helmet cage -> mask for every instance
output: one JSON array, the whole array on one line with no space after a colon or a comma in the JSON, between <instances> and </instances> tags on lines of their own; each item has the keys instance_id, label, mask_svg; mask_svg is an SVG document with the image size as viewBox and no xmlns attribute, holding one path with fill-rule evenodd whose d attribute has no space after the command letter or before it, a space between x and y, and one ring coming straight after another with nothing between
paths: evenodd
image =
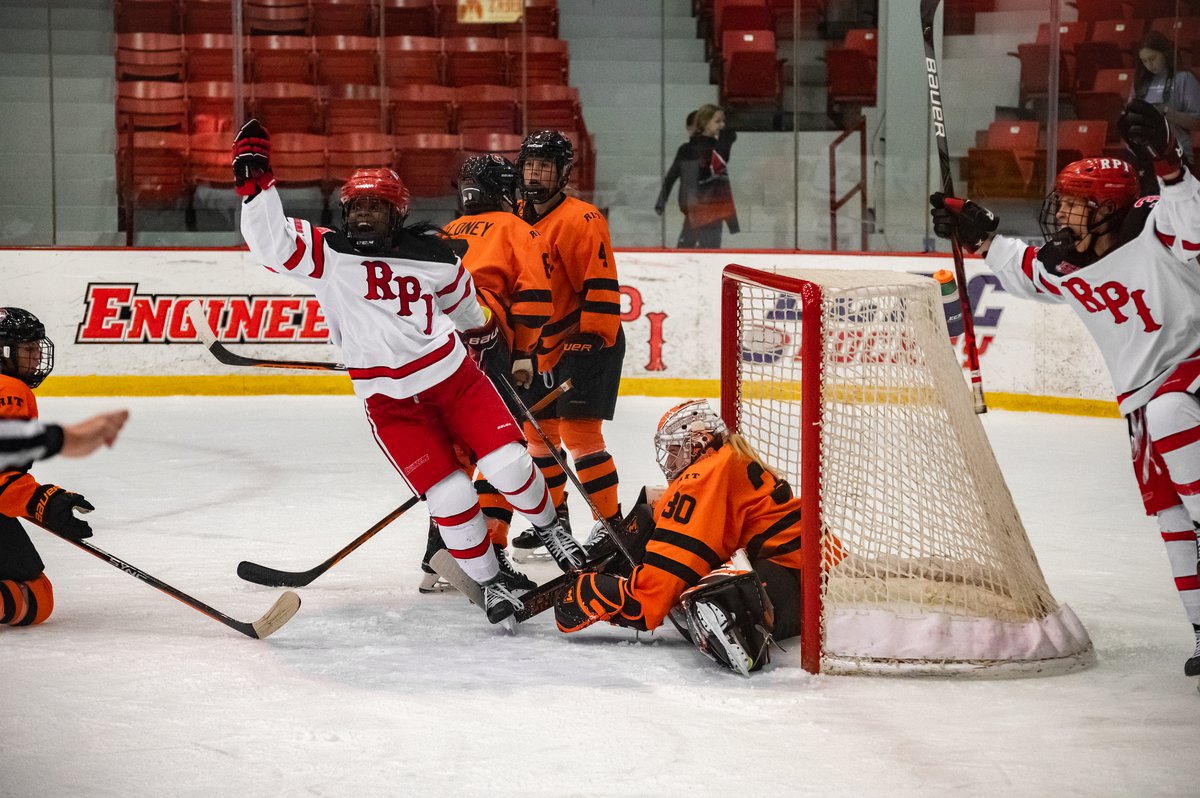
<instances>
[{"instance_id":1,"label":"helmet cage","mask_svg":"<svg viewBox=\"0 0 1200 798\"><path fill-rule=\"evenodd\" d=\"M672 481L691 465L709 448L714 448L724 441L727 429L723 421L704 400L693 400L676 406L667 412L661 419L655 436L656 460L668 481Z\"/></svg>"},{"instance_id":2,"label":"helmet cage","mask_svg":"<svg viewBox=\"0 0 1200 798\"><path fill-rule=\"evenodd\" d=\"M546 202L565 188L569 181L574 159L573 145L568 137L560 131L544 130L529 135L522 143L516 166L520 177L520 184L523 198L534 203ZM526 163L534 158L553 162L557 170L553 184L528 185L524 174Z\"/></svg>"},{"instance_id":3,"label":"helmet cage","mask_svg":"<svg viewBox=\"0 0 1200 798\"><path fill-rule=\"evenodd\" d=\"M38 387L51 372L54 364L54 345L46 336L44 325L30 312L20 308L0 308L0 373L19 379L32 389Z\"/></svg>"},{"instance_id":4,"label":"helmet cage","mask_svg":"<svg viewBox=\"0 0 1200 798\"><path fill-rule=\"evenodd\" d=\"M409 212L409 191L395 171L386 168L358 169L343 186L339 197L342 213L342 231L357 249L371 252L384 250L395 235ZM351 212L358 200L370 199L387 205L388 211L385 216L382 208L372 208L373 213L367 212L375 218L362 219L352 228L350 223Z\"/></svg>"}]
</instances>

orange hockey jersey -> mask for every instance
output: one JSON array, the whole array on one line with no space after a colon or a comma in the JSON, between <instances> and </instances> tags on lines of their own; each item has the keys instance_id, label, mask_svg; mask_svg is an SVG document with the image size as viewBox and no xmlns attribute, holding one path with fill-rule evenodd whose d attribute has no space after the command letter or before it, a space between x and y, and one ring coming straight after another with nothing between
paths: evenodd
<instances>
[{"instance_id":1,"label":"orange hockey jersey","mask_svg":"<svg viewBox=\"0 0 1200 798\"><path fill-rule=\"evenodd\" d=\"M0 514L14 518L27 517L26 506L40 484L24 470L0 471ZM19 420L29 420L38 418L37 404L33 393L24 382L6 375L0 375L0 418Z\"/></svg>"},{"instance_id":2,"label":"orange hockey jersey","mask_svg":"<svg viewBox=\"0 0 1200 798\"><path fill-rule=\"evenodd\" d=\"M550 253L553 312L550 322L543 328L538 350L538 370L547 371L560 360L564 338L578 332L599 334L607 347L615 343L620 325L621 302L618 277L607 221L594 205L566 195L561 202L532 224L543 235Z\"/></svg>"},{"instance_id":3,"label":"orange hockey jersey","mask_svg":"<svg viewBox=\"0 0 1200 798\"><path fill-rule=\"evenodd\" d=\"M751 561L764 558L798 571L801 566L801 504L786 481L778 481L758 464L738 453L732 445L726 445L703 455L673 481L654 507L655 532L648 543L643 562L632 571L627 588L628 595L640 603L645 628L656 629L683 593L710 572L729 560L738 548L745 548ZM622 613L622 620L635 620Z\"/></svg>"},{"instance_id":4,"label":"orange hockey jersey","mask_svg":"<svg viewBox=\"0 0 1200 798\"><path fill-rule=\"evenodd\" d=\"M465 241L469 244L462 262L471 274L480 300L492 311L513 353L530 355L535 351L541 329L551 316L550 262L544 236L514 214L501 211L492 211L459 217L444 228L450 237Z\"/></svg>"}]
</instances>

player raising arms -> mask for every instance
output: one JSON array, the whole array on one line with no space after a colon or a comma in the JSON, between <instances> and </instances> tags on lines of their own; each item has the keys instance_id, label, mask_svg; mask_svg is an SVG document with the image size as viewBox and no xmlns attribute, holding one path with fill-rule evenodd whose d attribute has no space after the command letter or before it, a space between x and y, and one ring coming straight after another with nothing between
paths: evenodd
<instances>
[{"instance_id":1,"label":"player raising arms","mask_svg":"<svg viewBox=\"0 0 1200 798\"><path fill-rule=\"evenodd\" d=\"M602 621L642 630L658 628L669 613L682 616L691 641L710 658L746 676L767 662L771 636L781 639L800 634L800 500L792 495L790 486L762 461L741 436L731 432L703 399L679 404L662 416L655 438L658 463L670 484L652 510L640 503L630 515L635 540L649 535L640 563L626 575L610 569L583 572L554 608L559 629L570 633ZM742 548L753 569L724 565ZM828 561L836 564L843 556L836 541Z\"/></svg>"},{"instance_id":2,"label":"player raising arms","mask_svg":"<svg viewBox=\"0 0 1200 798\"><path fill-rule=\"evenodd\" d=\"M54 609L53 587L44 572L44 564L18 518L24 517L67 537L82 539L93 535L89 523L75 516L75 512L86 513L94 509L84 497L51 484L40 484L27 472L32 458L22 463L11 463L0 467L0 625L25 626L43 623ZM0 307L0 417L7 425L38 420L37 402L32 392L53 369L53 343L46 337L44 325L31 313L18 307ZM27 452L45 457L62 448L64 454L82 455L94 450L101 442L111 445L128 415L124 410L89 420L85 441L75 441L70 449L63 448L63 431L43 436L50 439Z\"/></svg>"},{"instance_id":3,"label":"player raising arms","mask_svg":"<svg viewBox=\"0 0 1200 798\"><path fill-rule=\"evenodd\" d=\"M408 193L398 175L390 169L359 169L341 189L342 230L331 230L285 216L269 163L269 133L253 118L238 132L233 148L236 189L244 198L240 228L252 254L270 270L287 275L313 291L328 323L331 341L339 346L355 391L362 400L377 443L415 494L423 495L453 556L467 574L483 586L487 616L493 624L508 618L520 604L503 583L472 483L455 456L455 445L472 454L491 484L534 523L538 534L565 570L581 562L580 550L568 551L544 482L525 449L522 434L494 388L467 353L464 337L477 357L498 342L497 320L477 304L473 280L435 226L425 224L403 225L408 211Z\"/></svg>"},{"instance_id":4,"label":"player raising arms","mask_svg":"<svg viewBox=\"0 0 1200 798\"><path fill-rule=\"evenodd\" d=\"M602 421L613 419L619 387L626 343L620 321L620 290L607 221L595 206L565 193L574 160L573 144L562 132L544 130L527 136L521 147L517 164L521 174L522 217L544 236L550 255L550 275L554 315L543 329L536 360L536 371L524 400L531 405L560 383L571 378L573 389L557 401L555 408L544 412L540 426L557 448L565 444L580 479L596 508L614 523L619 522L618 475L602 434ZM565 517L565 477L541 437L527 423L526 434L536 463L545 475L561 517ZM526 534L515 540L514 545L528 548L537 539Z\"/></svg>"},{"instance_id":5,"label":"player raising arms","mask_svg":"<svg viewBox=\"0 0 1200 798\"><path fill-rule=\"evenodd\" d=\"M1155 106L1133 99L1118 120L1122 136L1133 152L1153 164L1161 185L1161 196L1138 199L1138 178L1131 164L1106 158L1085 159L1067 165L1057 176L1054 191L1046 198L1040 218L1047 241L1040 249L995 233L997 217L972 202L935 193L931 198L935 232L945 239L955 234L966 249L980 252L1007 292L1037 301L1067 304L1080 317L1101 351L1117 393L1119 408L1129 425L1134 468L1147 514L1156 516L1178 590L1195 633L1196 649L1185 665L1186 675L1200 675L1200 582L1195 524L1200 523L1200 302L1200 184L1184 167L1170 126Z\"/></svg>"},{"instance_id":6,"label":"player raising arms","mask_svg":"<svg viewBox=\"0 0 1200 798\"><path fill-rule=\"evenodd\" d=\"M471 274L480 303L489 309L498 326L503 339L487 351L479 364L491 381L506 380L513 386L528 386L532 378L532 359L542 327L552 314L548 256L541 234L514 214L518 175L514 164L498 154L468 156L459 169L458 184L461 215L444 228L447 234L467 248L461 262ZM513 509L501 494L476 470L475 485L503 577L510 590L528 590L536 584L512 566L505 553ZM447 586L427 563L436 551L444 547L435 526L431 524L429 544L422 562L422 592L432 592ZM514 416L521 417L521 409L510 405L508 392L500 393Z\"/></svg>"}]
</instances>

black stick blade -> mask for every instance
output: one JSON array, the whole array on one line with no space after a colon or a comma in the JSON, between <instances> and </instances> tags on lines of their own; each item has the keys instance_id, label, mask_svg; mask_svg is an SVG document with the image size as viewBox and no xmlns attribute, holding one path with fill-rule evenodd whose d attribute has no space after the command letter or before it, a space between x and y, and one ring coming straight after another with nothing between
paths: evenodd
<instances>
[{"instance_id":1,"label":"black stick blade","mask_svg":"<svg viewBox=\"0 0 1200 798\"><path fill-rule=\"evenodd\" d=\"M244 580L261 585L275 587L302 587L308 585L320 572L309 571L303 572L292 572L279 570L248 561L241 561L237 568L237 575Z\"/></svg>"}]
</instances>

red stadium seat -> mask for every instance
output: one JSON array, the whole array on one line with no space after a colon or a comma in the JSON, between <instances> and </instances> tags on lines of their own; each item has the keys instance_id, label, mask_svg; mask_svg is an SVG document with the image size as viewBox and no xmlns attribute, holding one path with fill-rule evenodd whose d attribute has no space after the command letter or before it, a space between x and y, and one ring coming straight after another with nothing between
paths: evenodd
<instances>
[{"instance_id":1,"label":"red stadium seat","mask_svg":"<svg viewBox=\"0 0 1200 798\"><path fill-rule=\"evenodd\" d=\"M1086 90L1092 86L1097 72L1102 69L1119 69L1126 66L1128 58L1115 43L1098 41L1086 41L1076 44L1074 52L1075 64L1073 72L1075 91Z\"/></svg>"},{"instance_id":2,"label":"red stadium seat","mask_svg":"<svg viewBox=\"0 0 1200 798\"><path fill-rule=\"evenodd\" d=\"M1135 70L1129 68L1109 69L1097 71L1091 87L1093 91L1114 93L1125 99L1132 97L1133 85Z\"/></svg>"},{"instance_id":3,"label":"red stadium seat","mask_svg":"<svg viewBox=\"0 0 1200 798\"><path fill-rule=\"evenodd\" d=\"M314 36L318 83L327 85L346 84L364 84L379 83L379 40L369 36Z\"/></svg>"},{"instance_id":4,"label":"red stadium seat","mask_svg":"<svg viewBox=\"0 0 1200 798\"><path fill-rule=\"evenodd\" d=\"M450 87L430 84L411 84L388 89L388 100L392 134L399 135L421 133L449 133L453 130L456 90Z\"/></svg>"},{"instance_id":5,"label":"red stadium seat","mask_svg":"<svg viewBox=\"0 0 1200 798\"><path fill-rule=\"evenodd\" d=\"M1018 45L1017 52L1008 54L1018 58L1020 62L1019 101L1023 107L1033 100L1045 99L1048 95L1050 63L1050 52L1048 44L1024 43ZM1060 56L1059 69L1059 92L1064 95L1068 94L1071 84L1071 77L1064 51Z\"/></svg>"},{"instance_id":6,"label":"red stadium seat","mask_svg":"<svg viewBox=\"0 0 1200 798\"><path fill-rule=\"evenodd\" d=\"M1145 27L1145 20L1135 19L1120 19L1115 18L1093 22L1089 40L1095 42L1106 42L1114 44L1130 60L1123 66L1133 66L1132 58L1136 57L1134 50L1142 37Z\"/></svg>"},{"instance_id":7,"label":"red stadium seat","mask_svg":"<svg viewBox=\"0 0 1200 798\"><path fill-rule=\"evenodd\" d=\"M382 53L382 66L386 84L392 87L399 87L411 84L444 84L442 42L439 38L413 35L385 36Z\"/></svg>"},{"instance_id":8,"label":"red stadium seat","mask_svg":"<svg viewBox=\"0 0 1200 798\"><path fill-rule=\"evenodd\" d=\"M234 184L231 162L231 136L225 132L204 132L192 134L189 138L188 180L193 185L201 185L219 188L232 188Z\"/></svg>"},{"instance_id":9,"label":"red stadium seat","mask_svg":"<svg viewBox=\"0 0 1200 798\"><path fill-rule=\"evenodd\" d=\"M447 85L458 87L472 85L508 85L507 72L508 57L506 43L503 39L472 36L443 39Z\"/></svg>"},{"instance_id":10,"label":"red stadium seat","mask_svg":"<svg viewBox=\"0 0 1200 798\"><path fill-rule=\"evenodd\" d=\"M854 49L862 52L872 59L878 59L878 30L874 28L858 28L848 30L843 39L842 47L848 49Z\"/></svg>"},{"instance_id":11,"label":"red stadium seat","mask_svg":"<svg viewBox=\"0 0 1200 798\"><path fill-rule=\"evenodd\" d=\"M187 173L188 136L181 133L154 131L142 131L132 134L132 149L129 145L129 137L118 135L117 140L118 181L123 197L132 194L133 203L139 207L154 206L158 207L173 206L188 194Z\"/></svg>"},{"instance_id":12,"label":"red stadium seat","mask_svg":"<svg viewBox=\"0 0 1200 798\"><path fill-rule=\"evenodd\" d=\"M328 136L326 143L327 159L327 175L329 186L334 189L341 186L357 169L380 167L393 168L395 163L395 142L392 136L375 132L353 132Z\"/></svg>"},{"instance_id":13,"label":"red stadium seat","mask_svg":"<svg viewBox=\"0 0 1200 798\"><path fill-rule=\"evenodd\" d=\"M723 42L725 31L774 31L774 16L771 8L766 0L714 0L710 20L701 19L701 23L708 31L706 38L706 53L710 60L718 55Z\"/></svg>"},{"instance_id":14,"label":"red stadium seat","mask_svg":"<svg viewBox=\"0 0 1200 798\"><path fill-rule=\"evenodd\" d=\"M183 81L186 69L186 61L182 36L175 34L153 33L121 33L116 36L115 58L117 80L166 80Z\"/></svg>"},{"instance_id":15,"label":"red stadium seat","mask_svg":"<svg viewBox=\"0 0 1200 798\"><path fill-rule=\"evenodd\" d=\"M518 102L518 94L516 90L505 86L483 85L462 86L456 90L456 128L459 133L465 133L469 131L481 131L505 133L519 133Z\"/></svg>"},{"instance_id":16,"label":"red stadium seat","mask_svg":"<svg viewBox=\"0 0 1200 798\"><path fill-rule=\"evenodd\" d=\"M1177 13L1185 14L1190 12L1191 3L1186 0L1177 4L1177 0L1133 0L1127 6L1127 15L1135 19L1151 20L1171 17Z\"/></svg>"},{"instance_id":17,"label":"red stadium seat","mask_svg":"<svg viewBox=\"0 0 1200 798\"><path fill-rule=\"evenodd\" d=\"M114 4L114 24L116 33L172 33L177 34L181 32L178 0L117 0Z\"/></svg>"},{"instance_id":18,"label":"red stadium seat","mask_svg":"<svg viewBox=\"0 0 1200 798\"><path fill-rule=\"evenodd\" d=\"M323 136L300 133L273 133L271 144L271 160L272 170L279 184L284 186L323 185L327 182L325 144L327 139Z\"/></svg>"},{"instance_id":19,"label":"red stadium seat","mask_svg":"<svg viewBox=\"0 0 1200 798\"><path fill-rule=\"evenodd\" d=\"M189 83L186 87L190 122L190 132L195 133L210 132L223 132L227 134L232 132L234 120L247 115L234 113L234 84L229 81L202 81ZM243 101L248 100L251 94L251 87L247 84L243 89Z\"/></svg>"},{"instance_id":20,"label":"red stadium seat","mask_svg":"<svg viewBox=\"0 0 1200 798\"><path fill-rule=\"evenodd\" d=\"M383 0L382 33L385 37L407 36L437 37L437 13L435 0Z\"/></svg>"},{"instance_id":21,"label":"red stadium seat","mask_svg":"<svg viewBox=\"0 0 1200 798\"><path fill-rule=\"evenodd\" d=\"M1134 73L1133 69L1102 69L1096 73L1090 91L1077 91L1071 99L1078 118L1108 120L1108 142L1114 145L1119 139L1119 132L1114 122L1120 114L1131 95Z\"/></svg>"},{"instance_id":22,"label":"red stadium seat","mask_svg":"<svg viewBox=\"0 0 1200 798\"><path fill-rule=\"evenodd\" d=\"M720 98L721 105L770 105L778 107L782 96L782 81L781 62L776 56L776 41L772 31L727 31L722 40ZM827 65L832 75L836 67ZM869 94L874 97L873 86ZM858 51L848 51L860 55Z\"/></svg>"},{"instance_id":23,"label":"red stadium seat","mask_svg":"<svg viewBox=\"0 0 1200 798\"><path fill-rule=\"evenodd\" d=\"M552 84L564 86L569 85L569 54L567 42L552 38L530 36L525 38L517 37L510 37L507 42L509 60L508 73L511 77L509 82L514 86Z\"/></svg>"},{"instance_id":24,"label":"red stadium seat","mask_svg":"<svg viewBox=\"0 0 1200 798\"><path fill-rule=\"evenodd\" d=\"M248 37L249 51L247 60L249 79L257 83L275 82L312 83L314 79L314 66L315 56L312 38L307 36L291 36L261 35Z\"/></svg>"},{"instance_id":25,"label":"red stadium seat","mask_svg":"<svg viewBox=\"0 0 1200 798\"><path fill-rule=\"evenodd\" d=\"M220 33L190 33L183 36L183 44L187 65L187 80L192 81L233 81L233 38L230 34Z\"/></svg>"},{"instance_id":26,"label":"red stadium seat","mask_svg":"<svg viewBox=\"0 0 1200 798\"><path fill-rule=\"evenodd\" d=\"M198 34L209 33L232 34L232 4L230 0L187 0L181 3L182 13L182 29L184 34Z\"/></svg>"},{"instance_id":27,"label":"red stadium seat","mask_svg":"<svg viewBox=\"0 0 1200 798\"><path fill-rule=\"evenodd\" d=\"M1058 161L1062 164L1082 158L1099 157L1103 155L1108 133L1109 122L1105 120L1089 120L1076 119L1059 121L1057 128L1057 147L1060 153L1067 152L1065 156L1060 154Z\"/></svg>"},{"instance_id":28,"label":"red stadium seat","mask_svg":"<svg viewBox=\"0 0 1200 798\"><path fill-rule=\"evenodd\" d=\"M550 129L575 129L582 126L583 120L578 89L573 87L554 85L532 85L523 90L523 106L524 130L531 131Z\"/></svg>"},{"instance_id":29,"label":"red stadium seat","mask_svg":"<svg viewBox=\"0 0 1200 798\"><path fill-rule=\"evenodd\" d=\"M497 24L496 29L496 35L507 37L521 36L536 37L559 38L559 13L557 0L524 0L524 20L511 23Z\"/></svg>"},{"instance_id":30,"label":"red stadium seat","mask_svg":"<svg viewBox=\"0 0 1200 798\"><path fill-rule=\"evenodd\" d=\"M326 119L326 132L331 135L355 132L368 132L381 133L386 129L387 106L383 99L383 90L377 85L341 85L328 87L325 91Z\"/></svg>"},{"instance_id":31,"label":"red stadium seat","mask_svg":"<svg viewBox=\"0 0 1200 798\"><path fill-rule=\"evenodd\" d=\"M1200 16L1184 16L1174 17L1169 16L1151 19L1147 30L1161 32L1171 41L1176 43L1180 49L1189 50L1193 49L1193 45L1200 39Z\"/></svg>"},{"instance_id":32,"label":"red stadium seat","mask_svg":"<svg viewBox=\"0 0 1200 798\"><path fill-rule=\"evenodd\" d=\"M182 132L186 129L188 111L184 84L158 81L117 81L116 109L119 129L131 127L135 130L166 130Z\"/></svg>"},{"instance_id":33,"label":"red stadium seat","mask_svg":"<svg viewBox=\"0 0 1200 798\"><path fill-rule=\"evenodd\" d=\"M944 34L949 35L971 35L976 32L975 23L976 14L996 11L996 0L948 0L944 5Z\"/></svg>"},{"instance_id":34,"label":"red stadium seat","mask_svg":"<svg viewBox=\"0 0 1200 798\"><path fill-rule=\"evenodd\" d=\"M968 193L973 197L1026 197L1041 191L1037 185L1031 186L1035 157L1040 135L1040 124L1035 121L995 121L989 125L984 148L969 148L966 162Z\"/></svg>"},{"instance_id":35,"label":"red stadium seat","mask_svg":"<svg viewBox=\"0 0 1200 798\"><path fill-rule=\"evenodd\" d=\"M474 9L468 6L463 9L467 18L463 21L459 21L460 8L456 2L446 2L446 0L438 0L436 9L437 19L437 35L443 38L468 37L483 37L490 38L498 36L495 24L476 21L481 15L482 10L481 5Z\"/></svg>"},{"instance_id":36,"label":"red stadium seat","mask_svg":"<svg viewBox=\"0 0 1200 798\"><path fill-rule=\"evenodd\" d=\"M379 18L376 0L309 0L311 11L311 30L314 36L336 35L373 37L378 35Z\"/></svg>"},{"instance_id":37,"label":"red stadium seat","mask_svg":"<svg viewBox=\"0 0 1200 798\"><path fill-rule=\"evenodd\" d=\"M419 197L445 197L454 193L454 184L461 161L461 136L446 134L414 134L395 137L397 171L412 195Z\"/></svg>"},{"instance_id":38,"label":"red stadium seat","mask_svg":"<svg viewBox=\"0 0 1200 798\"><path fill-rule=\"evenodd\" d=\"M310 10L308 0L244 0L243 17L244 28L249 34L278 35L311 35L309 20Z\"/></svg>"},{"instance_id":39,"label":"red stadium seat","mask_svg":"<svg viewBox=\"0 0 1200 798\"><path fill-rule=\"evenodd\" d=\"M277 131L295 133L322 133L324 126L319 89L303 83L253 83L250 103L252 112L273 134Z\"/></svg>"},{"instance_id":40,"label":"red stadium seat","mask_svg":"<svg viewBox=\"0 0 1200 798\"><path fill-rule=\"evenodd\" d=\"M1082 22L1060 22L1058 28L1060 46L1061 52L1072 52L1078 43L1087 39L1087 24ZM1051 28L1050 23L1040 23L1035 43L1040 44L1050 44Z\"/></svg>"},{"instance_id":41,"label":"red stadium seat","mask_svg":"<svg viewBox=\"0 0 1200 798\"><path fill-rule=\"evenodd\" d=\"M1077 17L1079 21L1093 23L1104 20L1115 20L1127 17L1125 7L1131 0L1068 0L1068 5L1073 6L1077 9Z\"/></svg>"},{"instance_id":42,"label":"red stadium seat","mask_svg":"<svg viewBox=\"0 0 1200 798\"><path fill-rule=\"evenodd\" d=\"M859 49L830 48L825 51L828 113L831 119L838 119L844 116L844 109L859 109L863 106L874 106L876 102L877 76L877 61Z\"/></svg>"},{"instance_id":43,"label":"red stadium seat","mask_svg":"<svg viewBox=\"0 0 1200 798\"><path fill-rule=\"evenodd\" d=\"M515 161L524 138L520 135L503 133L491 133L479 131L462 133L461 139L464 156L482 153L495 153Z\"/></svg>"}]
</instances>

